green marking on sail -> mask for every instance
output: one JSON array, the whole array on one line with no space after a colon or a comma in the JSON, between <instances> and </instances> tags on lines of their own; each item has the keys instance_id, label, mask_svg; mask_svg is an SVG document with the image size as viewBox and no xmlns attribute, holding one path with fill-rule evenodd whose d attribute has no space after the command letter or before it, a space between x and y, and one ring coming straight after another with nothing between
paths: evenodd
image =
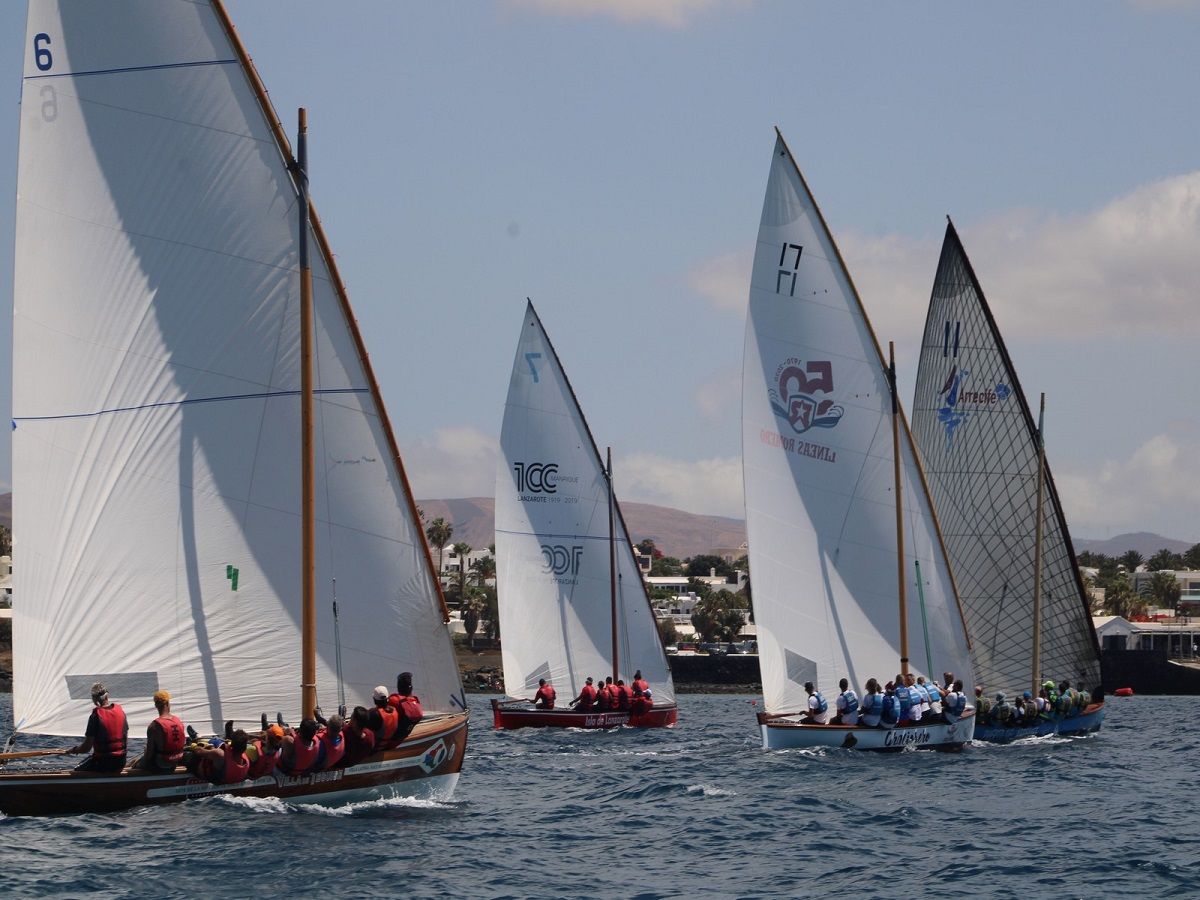
<instances>
[{"instance_id":1,"label":"green marking on sail","mask_svg":"<svg viewBox=\"0 0 1200 900\"><path fill-rule=\"evenodd\" d=\"M227 565L226 570L226 577L231 583L232 590L236 592L238 588L238 583L239 569L231 565Z\"/></svg>"}]
</instances>

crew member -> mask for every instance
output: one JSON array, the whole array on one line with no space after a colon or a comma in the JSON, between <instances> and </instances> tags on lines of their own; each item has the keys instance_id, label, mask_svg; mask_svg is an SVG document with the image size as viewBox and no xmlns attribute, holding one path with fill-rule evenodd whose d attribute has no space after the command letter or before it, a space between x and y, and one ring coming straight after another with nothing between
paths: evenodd
<instances>
[{"instance_id":1,"label":"crew member","mask_svg":"<svg viewBox=\"0 0 1200 900\"><path fill-rule=\"evenodd\" d=\"M829 719L828 712L828 703L818 690L816 692L813 682L806 682L804 688L808 695L807 706L808 711L800 720L801 724L827 724Z\"/></svg>"},{"instance_id":2,"label":"crew member","mask_svg":"<svg viewBox=\"0 0 1200 900\"><path fill-rule=\"evenodd\" d=\"M122 707L110 701L108 691L101 682L92 685L91 696L94 707L87 722L84 740L69 751L74 754L91 753L74 771L119 772L126 763L128 722Z\"/></svg>"},{"instance_id":3,"label":"crew member","mask_svg":"<svg viewBox=\"0 0 1200 900\"><path fill-rule=\"evenodd\" d=\"M289 729L290 733L285 733L278 768L286 775L302 775L311 771L317 762L321 747L316 737L318 730L318 723L312 719L304 719L297 730Z\"/></svg>"},{"instance_id":4,"label":"crew member","mask_svg":"<svg viewBox=\"0 0 1200 900\"><path fill-rule=\"evenodd\" d=\"M989 720L992 707L992 703L982 692L982 686L976 686L975 690L976 700L975 698L976 718L977 723L982 722L986 724Z\"/></svg>"},{"instance_id":5,"label":"crew member","mask_svg":"<svg viewBox=\"0 0 1200 900\"><path fill-rule=\"evenodd\" d=\"M191 751L198 760L197 776L215 784L233 784L245 780L249 775L251 764L246 754L249 741L247 733L241 729L234 731L231 739L225 741L218 747L200 747Z\"/></svg>"},{"instance_id":6,"label":"crew member","mask_svg":"<svg viewBox=\"0 0 1200 900\"><path fill-rule=\"evenodd\" d=\"M610 688L607 682L602 678L599 683L599 688L596 693L595 704L596 711L606 711L612 708L612 696Z\"/></svg>"},{"instance_id":7,"label":"crew member","mask_svg":"<svg viewBox=\"0 0 1200 900\"><path fill-rule=\"evenodd\" d=\"M879 725L885 729L893 729L901 722L902 710L900 701L895 692L897 686L892 682L886 684Z\"/></svg>"},{"instance_id":8,"label":"crew member","mask_svg":"<svg viewBox=\"0 0 1200 900\"><path fill-rule=\"evenodd\" d=\"M373 713L378 713L379 721L375 734L375 745L377 749L387 749L396 745L396 736L400 727L400 714L397 708L390 705L388 701L389 694L387 688L381 684L374 688L372 693L374 708Z\"/></svg>"},{"instance_id":9,"label":"crew member","mask_svg":"<svg viewBox=\"0 0 1200 900\"><path fill-rule=\"evenodd\" d=\"M643 677L641 671L637 670L634 675L631 687L632 691L631 710L636 716L650 710L652 705L651 692L648 682Z\"/></svg>"},{"instance_id":10,"label":"crew member","mask_svg":"<svg viewBox=\"0 0 1200 900\"><path fill-rule=\"evenodd\" d=\"M859 723L859 700L856 692L849 688L848 679L843 678L838 682L841 692L835 700L837 713L832 720L833 724L854 725Z\"/></svg>"},{"instance_id":11,"label":"crew member","mask_svg":"<svg viewBox=\"0 0 1200 900\"><path fill-rule=\"evenodd\" d=\"M910 673L906 678L913 704L912 710L913 714L912 722L920 722L930 710L930 702L928 692L922 679L916 681Z\"/></svg>"},{"instance_id":12,"label":"crew member","mask_svg":"<svg viewBox=\"0 0 1200 900\"><path fill-rule=\"evenodd\" d=\"M159 717L150 722L147 728L146 746L140 758L134 762L132 767L141 770L165 773L173 772L177 765L181 764L186 740L185 727L181 720L170 712L171 694L165 690L159 690L152 697Z\"/></svg>"},{"instance_id":13,"label":"crew member","mask_svg":"<svg viewBox=\"0 0 1200 900\"><path fill-rule=\"evenodd\" d=\"M343 764L348 767L356 764L372 754L375 747L375 733L369 726L369 718L368 711L365 707L359 706L353 710L349 723L343 728L343 734L346 744L345 753L343 757Z\"/></svg>"},{"instance_id":14,"label":"crew member","mask_svg":"<svg viewBox=\"0 0 1200 900\"><path fill-rule=\"evenodd\" d=\"M1006 696L1003 692L998 692L995 696L995 703L990 712L990 719L992 723L1007 727L1011 726L1013 717L1013 709Z\"/></svg>"},{"instance_id":15,"label":"crew member","mask_svg":"<svg viewBox=\"0 0 1200 900\"><path fill-rule=\"evenodd\" d=\"M276 768L283 743L284 729L276 724L272 724L263 733L262 737L249 742L246 751L246 756L250 764L246 777L252 780L257 778L271 775Z\"/></svg>"},{"instance_id":16,"label":"crew member","mask_svg":"<svg viewBox=\"0 0 1200 900\"><path fill-rule=\"evenodd\" d=\"M556 692L552 685L548 683L546 679L543 678L539 680L539 687L533 699L529 701L535 705L538 709L550 710L554 708L556 697Z\"/></svg>"},{"instance_id":17,"label":"crew member","mask_svg":"<svg viewBox=\"0 0 1200 900\"><path fill-rule=\"evenodd\" d=\"M346 744L343 734L343 718L335 713L326 722L316 735L320 748L317 760L313 767L313 771L321 771L341 767L346 748Z\"/></svg>"},{"instance_id":18,"label":"crew member","mask_svg":"<svg viewBox=\"0 0 1200 900\"><path fill-rule=\"evenodd\" d=\"M915 700L913 694L907 686L903 675L898 674L893 683L893 694L900 705L900 722L907 722L919 721L919 700ZM914 706L918 707L916 712L912 711Z\"/></svg>"},{"instance_id":19,"label":"crew member","mask_svg":"<svg viewBox=\"0 0 1200 900\"><path fill-rule=\"evenodd\" d=\"M940 721L942 709L941 703L942 697L942 692L935 681L930 680L926 681L924 676L919 676L917 680L918 685L923 686L927 691L929 703L929 707L924 718L929 719L933 718Z\"/></svg>"},{"instance_id":20,"label":"crew member","mask_svg":"<svg viewBox=\"0 0 1200 900\"><path fill-rule=\"evenodd\" d=\"M942 702L942 716L948 724L955 724L965 712L967 699L963 691L963 684L961 680L955 680L952 685L948 685L948 691Z\"/></svg>"},{"instance_id":21,"label":"crew member","mask_svg":"<svg viewBox=\"0 0 1200 900\"><path fill-rule=\"evenodd\" d=\"M623 679L618 679L616 685L617 707L619 710L626 711L630 710L633 696L631 687L626 684Z\"/></svg>"},{"instance_id":22,"label":"crew member","mask_svg":"<svg viewBox=\"0 0 1200 900\"><path fill-rule=\"evenodd\" d=\"M868 679L860 707L860 715L862 724L871 727L879 727L885 698L876 679L872 677Z\"/></svg>"},{"instance_id":23,"label":"crew member","mask_svg":"<svg viewBox=\"0 0 1200 900\"><path fill-rule=\"evenodd\" d=\"M397 692L388 696L388 705L397 710L400 716L397 731L393 740L397 744L406 738L417 724L423 717L423 710L419 698L413 694L412 672L402 672L397 677Z\"/></svg>"},{"instance_id":24,"label":"crew member","mask_svg":"<svg viewBox=\"0 0 1200 900\"><path fill-rule=\"evenodd\" d=\"M597 692L593 684L593 677L588 677L585 684L581 689L579 694L570 704L576 711L583 712L590 711L596 700Z\"/></svg>"}]
</instances>

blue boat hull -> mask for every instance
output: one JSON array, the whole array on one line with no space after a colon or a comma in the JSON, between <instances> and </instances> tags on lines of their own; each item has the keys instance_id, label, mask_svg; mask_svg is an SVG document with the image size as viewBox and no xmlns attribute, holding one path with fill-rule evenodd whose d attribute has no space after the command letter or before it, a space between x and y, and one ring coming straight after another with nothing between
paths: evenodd
<instances>
[{"instance_id":1,"label":"blue boat hull","mask_svg":"<svg viewBox=\"0 0 1200 900\"><path fill-rule=\"evenodd\" d=\"M1004 727L977 721L974 736L975 740L997 743L1008 743L1022 738L1052 735L1080 735L1098 731L1101 727L1105 712L1104 703L1090 705L1077 715L1062 719L1050 719L1039 721L1036 725L1017 727Z\"/></svg>"}]
</instances>

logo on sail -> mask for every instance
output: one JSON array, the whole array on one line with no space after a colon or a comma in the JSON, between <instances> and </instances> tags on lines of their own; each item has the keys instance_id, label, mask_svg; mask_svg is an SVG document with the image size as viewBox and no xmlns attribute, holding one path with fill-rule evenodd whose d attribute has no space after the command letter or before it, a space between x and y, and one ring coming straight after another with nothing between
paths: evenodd
<instances>
[{"instance_id":1,"label":"logo on sail","mask_svg":"<svg viewBox=\"0 0 1200 900\"><path fill-rule=\"evenodd\" d=\"M958 368L958 355L960 340L961 323L946 321L944 331L943 357L952 359L952 368L937 396L946 398L937 411L938 420L945 432L948 452L952 448L955 432L971 416L971 411L962 407L967 405L986 406L1003 402L1011 395L1011 387L999 381L994 387L978 391L963 390L963 382L970 374L969 370Z\"/></svg>"},{"instance_id":2,"label":"logo on sail","mask_svg":"<svg viewBox=\"0 0 1200 900\"><path fill-rule=\"evenodd\" d=\"M583 545L543 544L540 547L544 560L544 572L556 576L555 580L561 583L573 583L579 572L583 551Z\"/></svg>"},{"instance_id":3,"label":"logo on sail","mask_svg":"<svg viewBox=\"0 0 1200 900\"><path fill-rule=\"evenodd\" d=\"M832 363L828 361L802 361L794 357L787 359L775 372L777 388L768 390L772 409L777 417L785 419L795 433L802 434L813 428L831 428L837 425L844 413L844 408L838 405L831 399L818 396L831 393L833 389Z\"/></svg>"},{"instance_id":4,"label":"logo on sail","mask_svg":"<svg viewBox=\"0 0 1200 900\"><path fill-rule=\"evenodd\" d=\"M519 493L535 493L554 494L557 489L557 481L558 465L554 463L532 463L516 462L513 467L517 477L517 488Z\"/></svg>"}]
</instances>

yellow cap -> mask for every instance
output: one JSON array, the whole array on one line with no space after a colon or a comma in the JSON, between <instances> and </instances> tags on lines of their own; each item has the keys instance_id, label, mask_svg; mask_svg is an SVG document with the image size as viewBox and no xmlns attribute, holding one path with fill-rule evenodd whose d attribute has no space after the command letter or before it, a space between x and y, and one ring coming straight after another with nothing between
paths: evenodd
<instances>
[{"instance_id":1,"label":"yellow cap","mask_svg":"<svg viewBox=\"0 0 1200 900\"><path fill-rule=\"evenodd\" d=\"M156 704L170 702L171 698L171 694L165 690L159 690L154 693L153 699Z\"/></svg>"}]
</instances>

